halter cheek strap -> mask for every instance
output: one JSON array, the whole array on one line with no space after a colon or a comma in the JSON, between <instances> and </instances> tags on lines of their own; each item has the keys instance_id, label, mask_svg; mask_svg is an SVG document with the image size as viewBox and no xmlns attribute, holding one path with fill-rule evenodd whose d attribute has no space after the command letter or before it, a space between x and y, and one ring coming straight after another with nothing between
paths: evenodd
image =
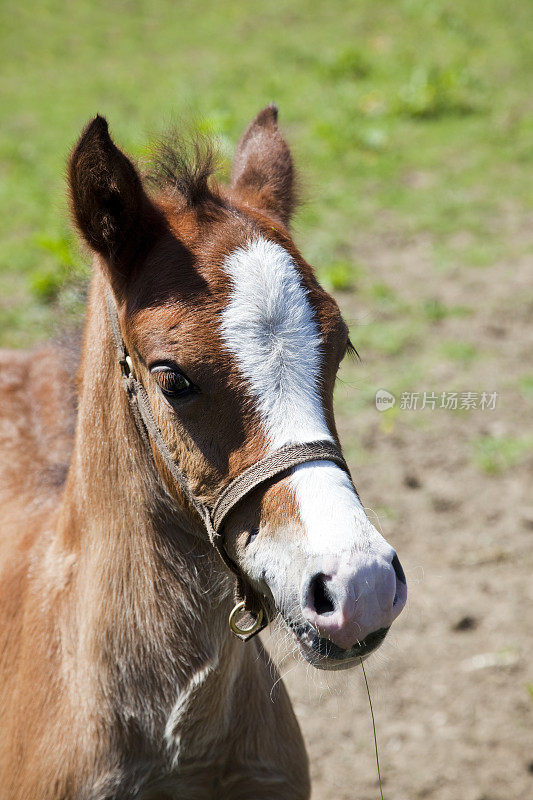
<instances>
[{"instance_id":1,"label":"halter cheek strap","mask_svg":"<svg viewBox=\"0 0 533 800\"><path fill-rule=\"evenodd\" d=\"M236 604L230 615L229 622L232 632L245 642L268 625L267 601L251 585L226 550L223 530L224 522L236 505L257 487L275 478L279 480L291 469L301 464L316 461L333 462L351 476L345 460L337 446L329 440L290 444L277 450L254 464L230 481L220 494L211 508L195 496L183 471L179 468L166 443L154 416L146 389L134 374L133 366L121 333L116 305L110 290L106 291L106 304L111 330L122 375L123 384L136 425L147 446L153 443L174 480L202 520L210 542L226 565L236 575ZM245 628L237 618L247 612L251 617L253 623Z\"/></svg>"}]
</instances>

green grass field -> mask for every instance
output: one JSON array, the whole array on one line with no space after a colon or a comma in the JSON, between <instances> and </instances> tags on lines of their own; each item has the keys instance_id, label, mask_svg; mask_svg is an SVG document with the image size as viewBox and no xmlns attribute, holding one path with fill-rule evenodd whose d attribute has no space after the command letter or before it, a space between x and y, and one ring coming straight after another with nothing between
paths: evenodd
<instances>
[{"instance_id":1,"label":"green grass field","mask_svg":"<svg viewBox=\"0 0 533 800\"><path fill-rule=\"evenodd\" d=\"M508 216L531 202L532 123L530 82L533 50L533 17L529 0L511 3L468 0L460 4L435 0L339 0L329 3L274 0L270 3L145 1L75 2L3 0L0 33L1 71L0 182L0 343L23 346L48 334L59 313L75 308L76 293L67 287L86 267L69 225L64 178L66 157L82 126L96 111L107 116L117 141L141 160L152 138L175 118L200 119L202 127L217 136L228 159L243 127L264 104L275 100L302 173L305 204L294 225L298 242L327 285L339 290L361 285L371 301L395 303L369 281L372 266L354 258L353 243L357 232L393 237L428 234L434 270L446 270L459 257L468 270L492 264L501 254L501 234ZM394 350L410 332L402 331L376 346ZM448 309L418 308L422 321ZM371 347L377 332L365 332Z\"/></svg>"}]
</instances>

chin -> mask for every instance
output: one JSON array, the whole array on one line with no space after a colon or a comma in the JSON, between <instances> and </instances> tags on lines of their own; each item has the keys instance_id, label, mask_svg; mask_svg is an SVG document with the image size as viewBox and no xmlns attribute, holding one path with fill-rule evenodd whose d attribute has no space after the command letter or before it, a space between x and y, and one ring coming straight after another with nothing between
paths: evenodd
<instances>
[{"instance_id":1,"label":"chin","mask_svg":"<svg viewBox=\"0 0 533 800\"><path fill-rule=\"evenodd\" d=\"M366 636L365 639L348 649L343 649L327 639L322 637L307 623L298 625L287 623L300 652L304 659L317 669L334 671L352 668L360 664L379 648L386 636L389 628L381 628Z\"/></svg>"}]
</instances>

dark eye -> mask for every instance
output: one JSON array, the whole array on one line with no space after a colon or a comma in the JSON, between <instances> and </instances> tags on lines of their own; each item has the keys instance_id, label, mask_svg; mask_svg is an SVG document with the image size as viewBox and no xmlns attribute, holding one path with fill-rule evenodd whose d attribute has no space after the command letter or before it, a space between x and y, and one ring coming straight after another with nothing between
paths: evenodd
<instances>
[{"instance_id":1,"label":"dark eye","mask_svg":"<svg viewBox=\"0 0 533 800\"><path fill-rule=\"evenodd\" d=\"M246 544L248 545L253 542L258 535L259 533L259 528L255 526L250 529Z\"/></svg>"},{"instance_id":2,"label":"dark eye","mask_svg":"<svg viewBox=\"0 0 533 800\"><path fill-rule=\"evenodd\" d=\"M152 374L157 382L163 394L169 398L182 398L193 392L195 388L189 379L179 370L168 365L157 365L151 369Z\"/></svg>"}]
</instances>

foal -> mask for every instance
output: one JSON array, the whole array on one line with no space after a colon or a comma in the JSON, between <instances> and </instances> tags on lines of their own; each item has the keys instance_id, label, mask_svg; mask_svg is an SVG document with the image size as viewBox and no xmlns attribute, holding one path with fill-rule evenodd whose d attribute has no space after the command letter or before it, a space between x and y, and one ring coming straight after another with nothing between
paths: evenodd
<instances>
[{"instance_id":1,"label":"foal","mask_svg":"<svg viewBox=\"0 0 533 800\"><path fill-rule=\"evenodd\" d=\"M0 354L0 502L0 800L201 799L309 798L307 760L298 726L282 683L272 692L272 669L257 637L243 644L228 629L249 638L272 613L280 612L305 659L326 670L354 665L378 646L406 601L405 577L394 551L367 520L339 451L332 406L334 378L349 344L347 328L333 299L321 288L287 232L294 205L293 167L289 150L277 126L277 110L271 105L256 117L239 142L229 188L214 185L208 154L189 166L173 148L166 148L155 186L149 190L128 158L111 142L106 121L97 116L84 131L70 159L69 172L73 214L80 232L95 257L77 385L76 412L69 359L59 349ZM249 616L232 613L235 576Z\"/></svg>"}]
</instances>

